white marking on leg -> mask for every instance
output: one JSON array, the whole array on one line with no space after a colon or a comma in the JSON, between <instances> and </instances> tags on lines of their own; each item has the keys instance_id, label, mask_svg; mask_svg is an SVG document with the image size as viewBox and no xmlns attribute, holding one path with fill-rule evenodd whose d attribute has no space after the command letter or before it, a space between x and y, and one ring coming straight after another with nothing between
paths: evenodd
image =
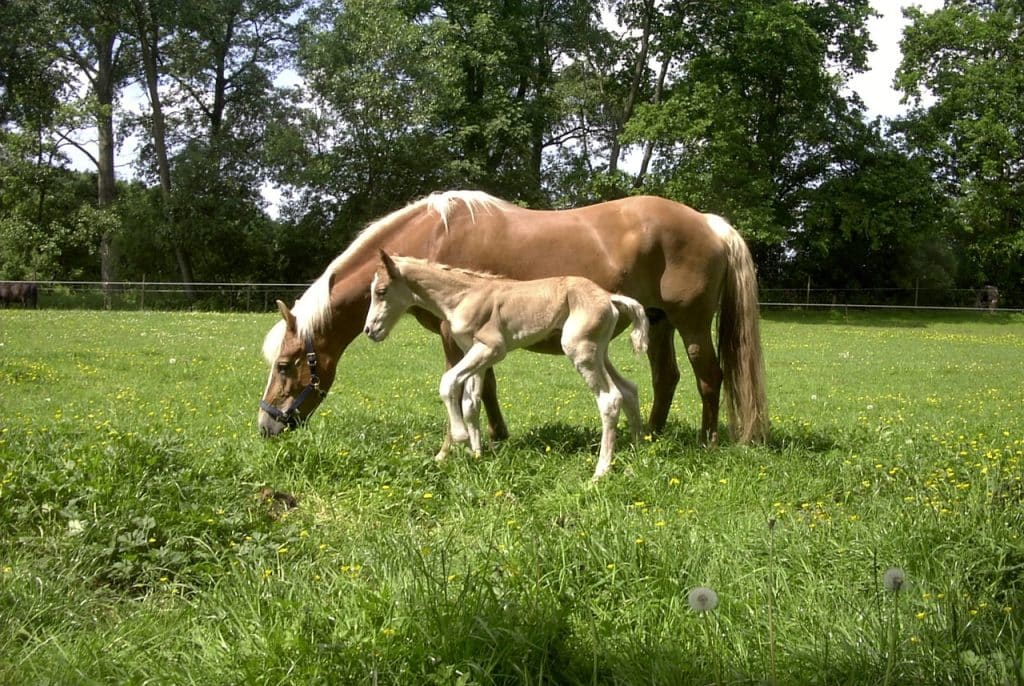
<instances>
[{"instance_id":1,"label":"white marking on leg","mask_svg":"<svg viewBox=\"0 0 1024 686\"><path fill-rule=\"evenodd\" d=\"M462 411L464 420L468 429L470 446L475 455L479 456L482 452L480 424L481 389L483 385L482 372L468 378L464 386L462 402Z\"/></svg>"}]
</instances>

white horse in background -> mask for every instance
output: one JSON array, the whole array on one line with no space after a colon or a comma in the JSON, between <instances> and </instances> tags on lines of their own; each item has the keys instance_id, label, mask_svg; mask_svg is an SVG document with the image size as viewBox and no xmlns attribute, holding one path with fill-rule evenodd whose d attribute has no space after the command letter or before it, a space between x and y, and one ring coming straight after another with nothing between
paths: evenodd
<instances>
[{"instance_id":1,"label":"white horse in background","mask_svg":"<svg viewBox=\"0 0 1024 686\"><path fill-rule=\"evenodd\" d=\"M414 305L449 323L452 336L464 353L463 359L442 375L439 391L447 409L451 438L458 443L468 442L477 455L481 450L479 419L482 374L513 350L541 344L560 328L560 345L595 396L602 419L602 438L598 462L592 479L596 481L611 467L618 417L624 405L635 442L643 431L636 385L619 374L608 358L609 343L618 331L619 314L627 314L634 328L630 338L636 353L647 349L649 326L643 306L632 298L610 293L584 277L568 276L522 281L442 265L415 258L391 257L382 250L371 288L371 300L364 331L373 341L383 341L404 312ZM447 451L447 444L436 457L443 460Z\"/></svg>"}]
</instances>

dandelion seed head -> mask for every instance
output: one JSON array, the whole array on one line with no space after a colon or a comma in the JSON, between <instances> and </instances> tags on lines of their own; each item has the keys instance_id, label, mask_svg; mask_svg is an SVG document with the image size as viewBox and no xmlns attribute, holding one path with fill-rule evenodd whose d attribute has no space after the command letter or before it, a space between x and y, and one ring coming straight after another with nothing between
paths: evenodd
<instances>
[{"instance_id":1,"label":"dandelion seed head","mask_svg":"<svg viewBox=\"0 0 1024 686\"><path fill-rule=\"evenodd\" d=\"M884 572L883 579L883 586L886 590L897 593L906 588L906 576L904 571L897 567L891 567Z\"/></svg>"},{"instance_id":2,"label":"dandelion seed head","mask_svg":"<svg viewBox=\"0 0 1024 686\"><path fill-rule=\"evenodd\" d=\"M718 597L716 592L712 589L708 587L697 587L690 591L688 598L688 604L694 612L702 613L714 610L718 602Z\"/></svg>"}]
</instances>

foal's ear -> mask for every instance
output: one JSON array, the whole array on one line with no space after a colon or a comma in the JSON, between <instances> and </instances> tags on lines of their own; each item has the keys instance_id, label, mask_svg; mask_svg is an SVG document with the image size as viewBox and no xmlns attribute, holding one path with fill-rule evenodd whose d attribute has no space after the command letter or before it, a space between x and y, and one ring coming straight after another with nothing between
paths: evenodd
<instances>
[{"instance_id":1,"label":"foal's ear","mask_svg":"<svg viewBox=\"0 0 1024 686\"><path fill-rule=\"evenodd\" d=\"M297 323L294 315L284 303L284 302L278 299L276 304L281 315L286 324L286 329L290 332L295 333L297 330Z\"/></svg>"},{"instance_id":2,"label":"foal's ear","mask_svg":"<svg viewBox=\"0 0 1024 686\"><path fill-rule=\"evenodd\" d=\"M382 249L379 250L381 261L390 277L394 279L400 275L398 268L390 256Z\"/></svg>"}]
</instances>

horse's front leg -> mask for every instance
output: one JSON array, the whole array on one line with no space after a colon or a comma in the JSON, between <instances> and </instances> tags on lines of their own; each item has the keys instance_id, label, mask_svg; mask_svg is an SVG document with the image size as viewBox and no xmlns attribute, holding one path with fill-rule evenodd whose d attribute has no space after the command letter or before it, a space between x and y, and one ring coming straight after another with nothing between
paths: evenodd
<instances>
[{"instance_id":1,"label":"horse's front leg","mask_svg":"<svg viewBox=\"0 0 1024 686\"><path fill-rule=\"evenodd\" d=\"M653 400L649 418L649 429L656 434L662 432L666 426L674 394L680 378L680 374L675 354L674 340L675 330L663 312L652 315L649 336L649 343L647 353L650 365L652 382Z\"/></svg>"},{"instance_id":2,"label":"horse's front leg","mask_svg":"<svg viewBox=\"0 0 1024 686\"><path fill-rule=\"evenodd\" d=\"M484 373L481 393L483 406L486 410L489 427L489 434L492 441L499 441L506 440L510 435L500 407L497 392L496 376L493 368L488 368Z\"/></svg>"}]
</instances>

